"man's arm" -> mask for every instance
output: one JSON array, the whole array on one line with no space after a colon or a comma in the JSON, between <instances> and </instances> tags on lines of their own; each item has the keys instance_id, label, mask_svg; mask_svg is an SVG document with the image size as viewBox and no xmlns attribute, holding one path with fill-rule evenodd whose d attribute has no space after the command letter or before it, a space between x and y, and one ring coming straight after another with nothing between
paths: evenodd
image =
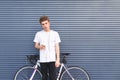
<instances>
[{"instance_id":1,"label":"man's arm","mask_svg":"<svg viewBox=\"0 0 120 80\"><path fill-rule=\"evenodd\" d=\"M56 43L55 47L56 53L56 61L55 66L58 67L60 66L60 48L59 43Z\"/></svg>"}]
</instances>

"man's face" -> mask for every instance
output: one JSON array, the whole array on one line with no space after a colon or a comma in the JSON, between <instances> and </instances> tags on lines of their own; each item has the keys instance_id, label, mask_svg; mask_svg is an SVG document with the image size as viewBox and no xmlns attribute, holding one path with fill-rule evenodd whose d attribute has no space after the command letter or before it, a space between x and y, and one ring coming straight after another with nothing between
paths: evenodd
<instances>
[{"instance_id":1,"label":"man's face","mask_svg":"<svg viewBox=\"0 0 120 80\"><path fill-rule=\"evenodd\" d=\"M42 27L45 31L49 31L50 29L50 23L47 19L46 21L41 22Z\"/></svg>"}]
</instances>

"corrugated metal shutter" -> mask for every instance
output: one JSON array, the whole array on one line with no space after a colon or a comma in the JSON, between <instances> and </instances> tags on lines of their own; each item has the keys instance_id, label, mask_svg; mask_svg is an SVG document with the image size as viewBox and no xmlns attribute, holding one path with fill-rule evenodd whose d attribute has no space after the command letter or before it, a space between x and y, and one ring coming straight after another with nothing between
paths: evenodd
<instances>
[{"instance_id":1,"label":"corrugated metal shutter","mask_svg":"<svg viewBox=\"0 0 120 80\"><path fill-rule=\"evenodd\" d=\"M67 0L56 1L54 0L34 0L36 1L28 0L30 1L24 0L19 0L21 1L14 0L8 1L10 0L3 0L5 1L0 1L0 80L12 80L17 69L26 64L27 62L25 54L26 55L34 54L38 54L38 53L34 47L34 43L32 41L36 32L41 29L38 22L40 16L44 15L48 15L50 17L51 21L51 25L53 29L58 31L60 34L62 42L61 45L61 52L70 52L71 54L68 59L68 64L73 65L81 66L85 68L90 74L92 80L119 80L120 78L120 24L120 4L119 0L73 0L75 1Z\"/></svg>"}]
</instances>

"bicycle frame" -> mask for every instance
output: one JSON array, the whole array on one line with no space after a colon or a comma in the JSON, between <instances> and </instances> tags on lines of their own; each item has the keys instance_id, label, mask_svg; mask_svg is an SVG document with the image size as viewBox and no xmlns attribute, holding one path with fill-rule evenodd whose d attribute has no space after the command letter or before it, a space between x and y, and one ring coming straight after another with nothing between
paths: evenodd
<instances>
[{"instance_id":1,"label":"bicycle frame","mask_svg":"<svg viewBox=\"0 0 120 80\"><path fill-rule=\"evenodd\" d=\"M74 80L74 79L67 69L67 67L63 64L65 63L61 63L61 64L57 78L57 80L61 79L60 78L61 73L62 75L62 70L64 67L65 70L68 74L72 80ZM37 70L38 66L40 66L39 59L34 67L34 70L29 80L32 80Z\"/></svg>"}]
</instances>

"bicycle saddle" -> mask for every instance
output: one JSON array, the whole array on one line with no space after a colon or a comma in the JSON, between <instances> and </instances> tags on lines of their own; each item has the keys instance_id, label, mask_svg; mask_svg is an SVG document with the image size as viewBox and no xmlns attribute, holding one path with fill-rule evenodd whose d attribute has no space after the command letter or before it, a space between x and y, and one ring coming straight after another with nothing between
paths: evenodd
<instances>
[{"instance_id":1,"label":"bicycle saddle","mask_svg":"<svg viewBox=\"0 0 120 80\"><path fill-rule=\"evenodd\" d=\"M62 63L66 64L67 63L66 56L70 55L70 53L61 53L61 56L62 60L61 58Z\"/></svg>"},{"instance_id":2,"label":"bicycle saddle","mask_svg":"<svg viewBox=\"0 0 120 80\"><path fill-rule=\"evenodd\" d=\"M66 56L70 55L70 53L61 53L61 55Z\"/></svg>"}]
</instances>

